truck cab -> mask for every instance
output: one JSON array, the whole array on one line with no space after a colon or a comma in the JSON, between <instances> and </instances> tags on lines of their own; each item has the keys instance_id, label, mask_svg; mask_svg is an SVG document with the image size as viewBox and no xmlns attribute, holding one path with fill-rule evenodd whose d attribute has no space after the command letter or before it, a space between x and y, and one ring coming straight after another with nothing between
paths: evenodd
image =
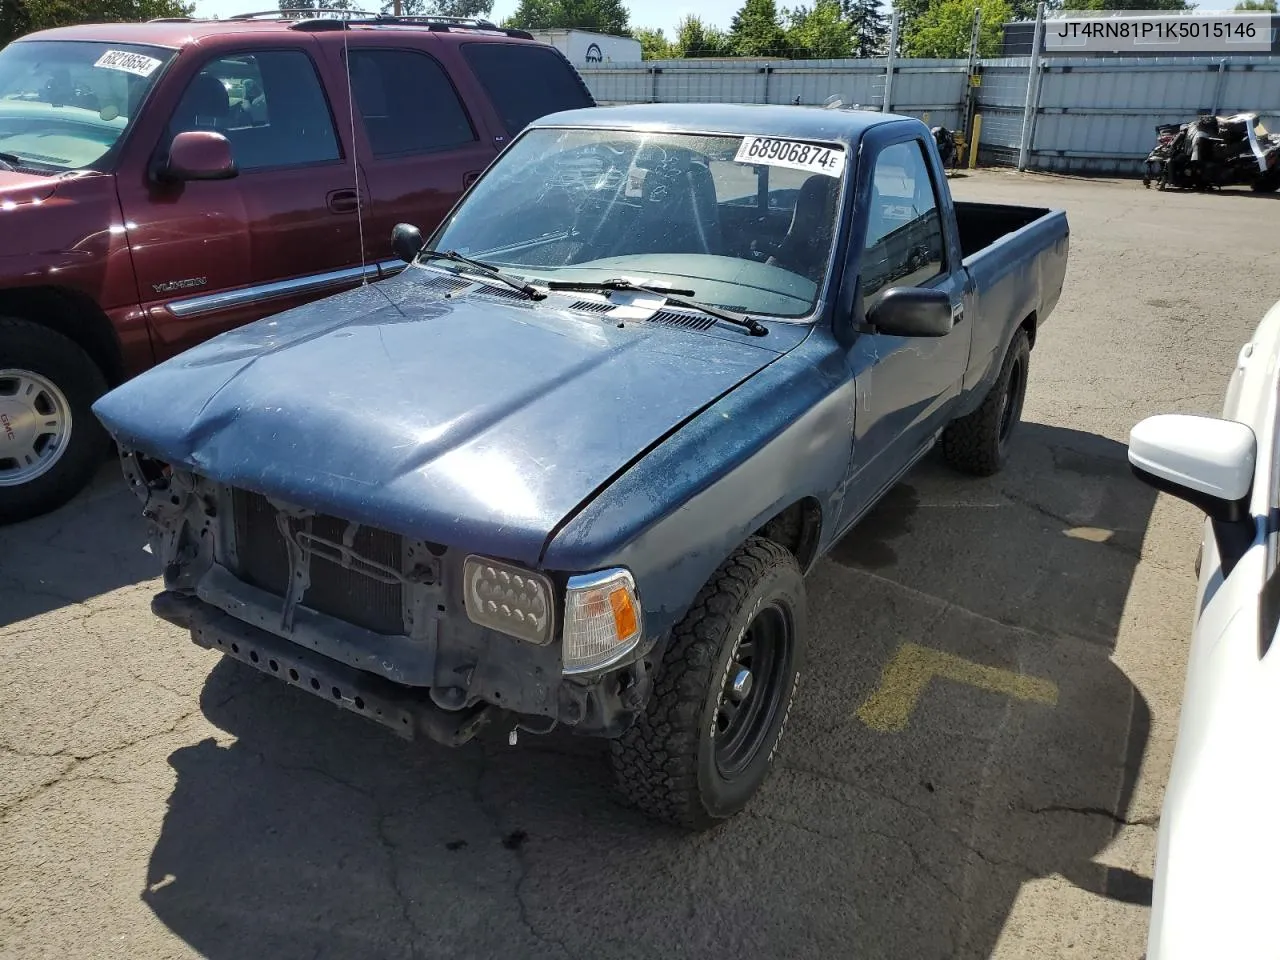
<instances>
[{"instance_id":1,"label":"truck cab","mask_svg":"<svg viewBox=\"0 0 1280 960\"><path fill-rule=\"evenodd\" d=\"M559 50L483 21L390 17L330 19L294 12L217 21L190 20L74 26L29 34L0 51L0 436L0 523L25 519L59 506L82 488L100 462L107 440L88 408L108 388L223 331L364 282L382 279L404 267L390 249L391 226L402 218L433 228L513 136L543 113L593 104L589 91Z\"/></svg>"}]
</instances>

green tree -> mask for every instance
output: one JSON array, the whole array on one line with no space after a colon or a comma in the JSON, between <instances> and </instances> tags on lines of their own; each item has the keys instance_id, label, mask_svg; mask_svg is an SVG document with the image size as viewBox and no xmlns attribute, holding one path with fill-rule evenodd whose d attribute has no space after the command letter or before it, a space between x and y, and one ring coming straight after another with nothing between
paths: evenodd
<instances>
[{"instance_id":1,"label":"green tree","mask_svg":"<svg viewBox=\"0 0 1280 960\"><path fill-rule=\"evenodd\" d=\"M17 29L23 33L55 27L86 23L142 21L158 18L192 16L194 11L194 3L184 3L179 0L0 0L0 29ZM14 37L0 34L0 44Z\"/></svg>"},{"instance_id":2,"label":"green tree","mask_svg":"<svg viewBox=\"0 0 1280 960\"><path fill-rule=\"evenodd\" d=\"M506 22L506 26L523 29L579 29L621 36L631 36L628 11L620 0L521 0L516 10Z\"/></svg>"},{"instance_id":3,"label":"green tree","mask_svg":"<svg viewBox=\"0 0 1280 960\"><path fill-rule=\"evenodd\" d=\"M907 52L912 57L947 59L966 58L969 54L975 8L981 12L981 25L979 37L979 55L983 57L998 56L1002 45L1004 23L1010 20L1012 13L1008 0L938 0L916 20L907 42Z\"/></svg>"},{"instance_id":4,"label":"green tree","mask_svg":"<svg viewBox=\"0 0 1280 960\"><path fill-rule=\"evenodd\" d=\"M780 20L774 0L745 0L744 4L732 20L729 36L734 52L742 57L759 57L784 55L786 51L786 36Z\"/></svg>"},{"instance_id":5,"label":"green tree","mask_svg":"<svg viewBox=\"0 0 1280 960\"><path fill-rule=\"evenodd\" d=\"M0 4L0 47L4 46L14 39L30 31L30 18L24 0L3 0Z\"/></svg>"},{"instance_id":6,"label":"green tree","mask_svg":"<svg viewBox=\"0 0 1280 960\"><path fill-rule=\"evenodd\" d=\"M1266 12L1277 13L1277 0L1244 0L1235 6L1235 11L1248 12Z\"/></svg>"},{"instance_id":7,"label":"green tree","mask_svg":"<svg viewBox=\"0 0 1280 960\"><path fill-rule=\"evenodd\" d=\"M910 48L910 39L913 35L920 19L930 8L930 0L894 0L893 10L899 15L899 45L898 54L906 55Z\"/></svg>"},{"instance_id":8,"label":"green tree","mask_svg":"<svg viewBox=\"0 0 1280 960\"><path fill-rule=\"evenodd\" d=\"M640 42L642 51L642 60L676 59L680 55L675 45L668 41L662 29L655 29L641 28L634 31L634 36Z\"/></svg>"},{"instance_id":9,"label":"green tree","mask_svg":"<svg viewBox=\"0 0 1280 960\"><path fill-rule=\"evenodd\" d=\"M889 17L881 10L880 0L842 0L842 6L845 19L850 23L854 36L854 56L862 58L882 56L886 53L889 34Z\"/></svg>"},{"instance_id":10,"label":"green tree","mask_svg":"<svg viewBox=\"0 0 1280 960\"><path fill-rule=\"evenodd\" d=\"M676 55L686 58L711 57L727 57L732 55L733 51L728 35L720 29L704 24L698 16L688 15L680 21L677 27L677 37L675 43Z\"/></svg>"},{"instance_id":11,"label":"green tree","mask_svg":"<svg viewBox=\"0 0 1280 960\"><path fill-rule=\"evenodd\" d=\"M401 16L439 16L473 18L487 18L493 8L493 0L400 0ZM384 0L381 11L386 15L394 12L395 0ZM333 5L324 0L320 5L325 6Z\"/></svg>"},{"instance_id":12,"label":"green tree","mask_svg":"<svg viewBox=\"0 0 1280 960\"><path fill-rule=\"evenodd\" d=\"M784 10L786 43L791 57L799 59L833 59L850 57L853 53L855 37L852 26L844 16L839 0L816 0L813 7L800 7L794 10Z\"/></svg>"}]
</instances>

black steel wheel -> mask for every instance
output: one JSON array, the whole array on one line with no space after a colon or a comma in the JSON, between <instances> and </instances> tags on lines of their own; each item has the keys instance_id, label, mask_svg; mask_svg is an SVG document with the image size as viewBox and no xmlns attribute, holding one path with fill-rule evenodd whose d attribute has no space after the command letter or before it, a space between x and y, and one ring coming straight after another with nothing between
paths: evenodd
<instances>
[{"instance_id":1,"label":"black steel wheel","mask_svg":"<svg viewBox=\"0 0 1280 960\"><path fill-rule=\"evenodd\" d=\"M1000 471L1007 461L1012 441L1022 414L1028 380L1030 345L1026 330L1018 329L1007 352L998 377L977 409L949 424L944 431L942 439L943 452L948 462L956 469L977 476L990 476Z\"/></svg>"},{"instance_id":2,"label":"black steel wheel","mask_svg":"<svg viewBox=\"0 0 1280 960\"><path fill-rule=\"evenodd\" d=\"M690 829L704 829L735 815L747 805L771 770L803 666L806 603L800 567L790 552L771 540L754 536L725 561L698 595L688 613L673 630L655 672L653 693L637 723L611 744L611 759L620 792L629 802L653 818Z\"/></svg>"},{"instance_id":3,"label":"black steel wheel","mask_svg":"<svg viewBox=\"0 0 1280 960\"><path fill-rule=\"evenodd\" d=\"M727 780L739 776L758 755L784 701L794 649L794 626L790 612L779 603L771 603L756 614L731 654L723 678L713 731L714 755L717 772Z\"/></svg>"}]
</instances>

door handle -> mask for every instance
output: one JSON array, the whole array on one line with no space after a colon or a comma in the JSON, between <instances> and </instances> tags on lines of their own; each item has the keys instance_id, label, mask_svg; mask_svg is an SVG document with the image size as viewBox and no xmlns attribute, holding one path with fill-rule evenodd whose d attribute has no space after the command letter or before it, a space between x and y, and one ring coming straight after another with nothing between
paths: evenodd
<instances>
[{"instance_id":1,"label":"door handle","mask_svg":"<svg viewBox=\"0 0 1280 960\"><path fill-rule=\"evenodd\" d=\"M343 189L329 192L327 196L327 205L331 212L338 214L354 212L358 209L359 203L357 192L353 189Z\"/></svg>"},{"instance_id":2,"label":"door handle","mask_svg":"<svg viewBox=\"0 0 1280 960\"><path fill-rule=\"evenodd\" d=\"M463 181L463 185L464 189L468 188L477 181L480 175L480 171L471 171L464 174Z\"/></svg>"}]
</instances>

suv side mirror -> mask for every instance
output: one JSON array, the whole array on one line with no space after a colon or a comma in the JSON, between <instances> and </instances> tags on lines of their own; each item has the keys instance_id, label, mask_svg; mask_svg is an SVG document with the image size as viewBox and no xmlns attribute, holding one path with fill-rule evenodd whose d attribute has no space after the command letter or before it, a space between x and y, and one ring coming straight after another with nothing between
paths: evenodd
<instances>
[{"instance_id":1,"label":"suv side mirror","mask_svg":"<svg viewBox=\"0 0 1280 960\"><path fill-rule=\"evenodd\" d=\"M1249 496L1252 490L1258 442L1251 428L1242 423L1205 416L1185 415L1158 415L1143 420L1131 430L1128 456L1132 470L1139 479L1155 488L1192 504L1218 523L1233 524L1249 518Z\"/></svg>"},{"instance_id":2,"label":"suv side mirror","mask_svg":"<svg viewBox=\"0 0 1280 960\"><path fill-rule=\"evenodd\" d=\"M866 322L881 334L906 337L943 337L950 333L954 325L950 293L944 290L914 287L897 287L886 291L867 313Z\"/></svg>"},{"instance_id":3,"label":"suv side mirror","mask_svg":"<svg viewBox=\"0 0 1280 960\"><path fill-rule=\"evenodd\" d=\"M180 182L230 179L238 176L238 168L234 158L231 145L225 136L214 131L184 131L175 135L170 145L167 158L160 171L162 179Z\"/></svg>"},{"instance_id":4,"label":"suv side mirror","mask_svg":"<svg viewBox=\"0 0 1280 960\"><path fill-rule=\"evenodd\" d=\"M425 242L419 229L412 224L400 223L393 228L392 239L392 248L394 253L407 264L413 263L423 248Z\"/></svg>"}]
</instances>

